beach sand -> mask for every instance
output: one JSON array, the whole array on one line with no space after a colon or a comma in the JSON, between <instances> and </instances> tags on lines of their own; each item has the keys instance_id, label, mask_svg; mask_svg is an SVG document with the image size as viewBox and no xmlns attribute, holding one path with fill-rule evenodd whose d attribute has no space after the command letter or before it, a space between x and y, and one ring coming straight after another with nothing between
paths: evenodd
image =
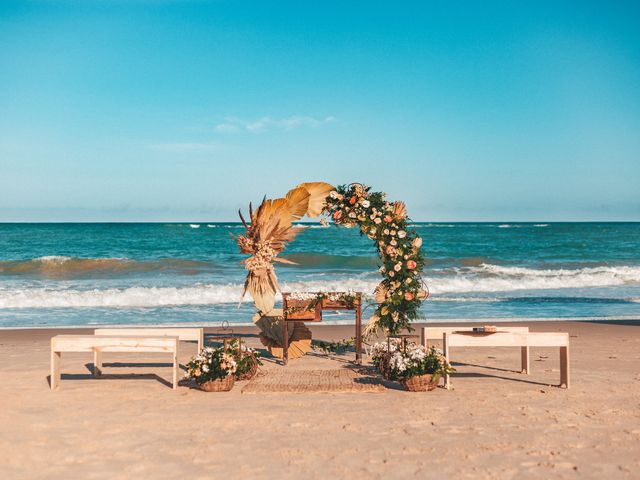
<instances>
[{"instance_id":1,"label":"beach sand","mask_svg":"<svg viewBox=\"0 0 640 480\"><path fill-rule=\"evenodd\" d=\"M49 338L59 333L91 333L91 330L0 330L0 479L261 478L565 478L640 478L640 323L529 322L532 331L568 331L571 336L571 389L554 387L559 381L558 349L531 349L531 376L513 372L519 368L518 348L460 349L453 352L458 373L453 375L453 389L414 394L391 388L381 393L241 394L242 382L229 393L206 393L183 386L175 392L157 377L170 380L172 370L165 365L109 366L110 362L167 362L167 355L105 354L105 378L92 380L88 370L92 360L90 354L63 354L61 389L49 391ZM282 367L267 357L263 371L287 368L294 370L343 368L353 356L327 357L313 353ZM353 336L353 326L313 325L314 337L328 340ZM180 361L184 364L196 349L195 344L181 343ZM235 328L247 336L249 346L260 346L253 328Z\"/></svg>"}]
</instances>

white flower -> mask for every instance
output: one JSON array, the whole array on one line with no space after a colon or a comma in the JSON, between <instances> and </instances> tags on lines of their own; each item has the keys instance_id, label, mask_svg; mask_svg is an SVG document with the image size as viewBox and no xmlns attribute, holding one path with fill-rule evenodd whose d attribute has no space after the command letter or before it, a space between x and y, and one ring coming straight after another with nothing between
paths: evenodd
<instances>
[{"instance_id":1,"label":"white flower","mask_svg":"<svg viewBox=\"0 0 640 480\"><path fill-rule=\"evenodd\" d=\"M367 200L363 200L361 203L361 205L365 208L369 208L370 204L371 203Z\"/></svg>"},{"instance_id":2,"label":"white flower","mask_svg":"<svg viewBox=\"0 0 640 480\"><path fill-rule=\"evenodd\" d=\"M401 270L402 266L403 265L399 262L394 266L394 270L397 272L399 272Z\"/></svg>"},{"instance_id":3,"label":"white flower","mask_svg":"<svg viewBox=\"0 0 640 480\"><path fill-rule=\"evenodd\" d=\"M393 238L390 242L390 245L395 246L397 245L397 241L394 239Z\"/></svg>"},{"instance_id":4,"label":"white flower","mask_svg":"<svg viewBox=\"0 0 640 480\"><path fill-rule=\"evenodd\" d=\"M396 231L395 230L391 230L390 234L393 236L397 235L396 234Z\"/></svg>"},{"instance_id":5,"label":"white flower","mask_svg":"<svg viewBox=\"0 0 640 480\"><path fill-rule=\"evenodd\" d=\"M350 214L349 212L349 217L352 218L356 218L356 213L352 212Z\"/></svg>"},{"instance_id":6,"label":"white flower","mask_svg":"<svg viewBox=\"0 0 640 480\"><path fill-rule=\"evenodd\" d=\"M381 219L378 217L377 216L374 220L375 225L376 224L380 224L381 223Z\"/></svg>"},{"instance_id":7,"label":"white flower","mask_svg":"<svg viewBox=\"0 0 640 480\"><path fill-rule=\"evenodd\" d=\"M389 235L389 229L384 229L383 232L385 235Z\"/></svg>"},{"instance_id":8,"label":"white flower","mask_svg":"<svg viewBox=\"0 0 640 480\"><path fill-rule=\"evenodd\" d=\"M402 230L399 230L397 233L399 238L405 238L406 236L406 231Z\"/></svg>"},{"instance_id":9,"label":"white flower","mask_svg":"<svg viewBox=\"0 0 640 480\"><path fill-rule=\"evenodd\" d=\"M329 195L332 199L336 199L338 198L338 194L337 191L333 190L335 191L331 191Z\"/></svg>"}]
</instances>

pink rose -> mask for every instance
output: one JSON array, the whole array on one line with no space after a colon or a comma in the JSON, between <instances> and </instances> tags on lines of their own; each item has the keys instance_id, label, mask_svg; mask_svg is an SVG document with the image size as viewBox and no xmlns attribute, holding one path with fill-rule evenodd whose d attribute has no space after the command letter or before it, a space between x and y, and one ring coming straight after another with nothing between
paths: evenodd
<instances>
[{"instance_id":1,"label":"pink rose","mask_svg":"<svg viewBox=\"0 0 640 480\"><path fill-rule=\"evenodd\" d=\"M417 266L416 262L412 260L408 260L406 263L407 268L411 270L415 269Z\"/></svg>"}]
</instances>

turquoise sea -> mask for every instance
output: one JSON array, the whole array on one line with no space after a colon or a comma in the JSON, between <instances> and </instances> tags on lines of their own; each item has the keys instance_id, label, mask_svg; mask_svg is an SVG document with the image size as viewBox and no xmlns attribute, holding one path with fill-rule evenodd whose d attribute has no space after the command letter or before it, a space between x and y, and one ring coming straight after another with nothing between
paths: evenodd
<instances>
[{"instance_id":1,"label":"turquoise sea","mask_svg":"<svg viewBox=\"0 0 640 480\"><path fill-rule=\"evenodd\" d=\"M250 323L253 311L249 298L237 309L245 273L238 250L229 233L242 233L242 226L234 223L55 224L0 224L0 327L23 327L112 324L190 324L219 325L224 319L232 323ZM424 276L432 295L421 310L426 320L452 319L549 318L640 318L640 223L417 223L412 226L424 239L423 249L428 258ZM282 255L298 263L294 266L278 265L278 274L284 291L355 290L371 292L380 279L373 244L354 229L311 225L307 227ZM351 322L353 317L335 314L325 317L330 322Z\"/></svg>"}]
</instances>

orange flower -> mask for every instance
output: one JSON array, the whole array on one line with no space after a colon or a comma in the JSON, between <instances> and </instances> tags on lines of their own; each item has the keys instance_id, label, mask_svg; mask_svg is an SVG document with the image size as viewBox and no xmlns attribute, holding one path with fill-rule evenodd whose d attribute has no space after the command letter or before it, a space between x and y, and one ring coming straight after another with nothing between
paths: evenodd
<instances>
[{"instance_id":1,"label":"orange flower","mask_svg":"<svg viewBox=\"0 0 640 480\"><path fill-rule=\"evenodd\" d=\"M406 301L410 301L414 299L414 297L413 293L409 292L406 292L404 295L404 297Z\"/></svg>"},{"instance_id":2,"label":"orange flower","mask_svg":"<svg viewBox=\"0 0 640 480\"><path fill-rule=\"evenodd\" d=\"M392 246L387 246L386 250L386 254L389 255L393 255L395 252L395 248Z\"/></svg>"},{"instance_id":3,"label":"orange flower","mask_svg":"<svg viewBox=\"0 0 640 480\"><path fill-rule=\"evenodd\" d=\"M393 219L392 218L390 215L385 215L384 220L387 223L391 223Z\"/></svg>"},{"instance_id":4,"label":"orange flower","mask_svg":"<svg viewBox=\"0 0 640 480\"><path fill-rule=\"evenodd\" d=\"M352 196L349 200L349 202L352 206L353 205L356 203L357 199L357 197L356 196Z\"/></svg>"},{"instance_id":5,"label":"orange flower","mask_svg":"<svg viewBox=\"0 0 640 480\"><path fill-rule=\"evenodd\" d=\"M338 210L333 215L333 219L335 220L339 220L342 216L342 211Z\"/></svg>"},{"instance_id":6,"label":"orange flower","mask_svg":"<svg viewBox=\"0 0 640 480\"><path fill-rule=\"evenodd\" d=\"M411 270L415 269L417 266L416 262L412 260L408 260L406 263L407 268Z\"/></svg>"}]
</instances>

